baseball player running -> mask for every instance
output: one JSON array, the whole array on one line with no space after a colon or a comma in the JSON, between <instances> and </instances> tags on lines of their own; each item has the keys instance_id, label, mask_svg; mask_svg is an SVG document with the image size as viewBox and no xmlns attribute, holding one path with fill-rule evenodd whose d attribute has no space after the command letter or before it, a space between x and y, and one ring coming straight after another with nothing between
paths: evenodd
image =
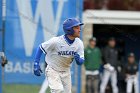
<instances>
[{"instance_id":1,"label":"baseball player running","mask_svg":"<svg viewBox=\"0 0 140 93\"><path fill-rule=\"evenodd\" d=\"M34 66L34 74L38 76L40 76L42 71L41 71L39 63L42 52L46 54L45 59L45 60L48 65L46 68L46 72L45 73L48 80L49 88L50 86L51 93L71 93L71 77L70 68L71 62L72 62L74 58L76 62L79 66L80 65L84 62L84 49L83 42L79 39L80 33L80 26L83 25L78 19L74 18L69 18L65 20L63 24L63 29L65 33L65 35L60 36L51 38L51 39L39 45L39 47L38 47L35 55Z\"/></svg>"},{"instance_id":2,"label":"baseball player running","mask_svg":"<svg viewBox=\"0 0 140 93\"><path fill-rule=\"evenodd\" d=\"M135 93L139 93L139 89L138 78L138 65L135 61L135 57L134 53L130 53L128 56L128 62L125 66L124 69L125 67L125 72L126 76L127 88L126 86L127 92L125 93L132 93L133 83L134 85Z\"/></svg>"}]
</instances>

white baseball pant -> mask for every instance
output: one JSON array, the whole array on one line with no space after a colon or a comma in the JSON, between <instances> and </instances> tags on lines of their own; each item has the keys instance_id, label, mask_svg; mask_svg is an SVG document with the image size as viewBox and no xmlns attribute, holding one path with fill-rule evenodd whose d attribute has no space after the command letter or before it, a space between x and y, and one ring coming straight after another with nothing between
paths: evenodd
<instances>
[{"instance_id":1,"label":"white baseball pant","mask_svg":"<svg viewBox=\"0 0 140 93\"><path fill-rule=\"evenodd\" d=\"M113 93L118 93L117 80L117 72L114 68L114 71L110 71L106 69L104 69L104 71L101 84L100 87L100 93L105 93L105 89L108 83L109 79L111 79L111 83L113 91Z\"/></svg>"},{"instance_id":2,"label":"white baseball pant","mask_svg":"<svg viewBox=\"0 0 140 93\"><path fill-rule=\"evenodd\" d=\"M48 80L49 88L50 86L51 93L71 93L71 75L70 70L66 71L57 71L52 68L48 65L46 69L46 76Z\"/></svg>"},{"instance_id":3,"label":"white baseball pant","mask_svg":"<svg viewBox=\"0 0 140 93\"><path fill-rule=\"evenodd\" d=\"M44 80L40 90L39 93L46 93L46 91L48 87L48 81L46 77L45 80Z\"/></svg>"},{"instance_id":4,"label":"white baseball pant","mask_svg":"<svg viewBox=\"0 0 140 93\"><path fill-rule=\"evenodd\" d=\"M139 87L138 80L138 76L136 75L131 75L129 76L128 76L126 80L127 84L127 93L132 93L132 88L134 83L135 93L139 93Z\"/></svg>"}]
</instances>

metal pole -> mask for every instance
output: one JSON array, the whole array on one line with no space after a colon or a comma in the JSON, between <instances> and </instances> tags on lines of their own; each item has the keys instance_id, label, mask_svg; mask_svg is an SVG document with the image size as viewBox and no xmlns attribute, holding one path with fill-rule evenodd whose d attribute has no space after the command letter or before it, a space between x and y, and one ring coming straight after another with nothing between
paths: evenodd
<instances>
[{"instance_id":1,"label":"metal pole","mask_svg":"<svg viewBox=\"0 0 140 93\"><path fill-rule=\"evenodd\" d=\"M81 66L78 66L78 70L77 68L78 71L77 76L78 74L77 79L77 93L81 93ZM79 6L80 0L76 0L76 17L79 18L80 18L79 14L80 16L80 11L79 13L80 9L80 4ZM81 36L80 35L80 37L81 37Z\"/></svg>"},{"instance_id":2,"label":"metal pole","mask_svg":"<svg viewBox=\"0 0 140 93\"><path fill-rule=\"evenodd\" d=\"M5 50L5 43L4 43L5 41L4 37L5 39L5 22L6 8L6 0L1 0L2 5L1 9L2 7L2 30L1 28L2 34L2 52L6 51ZM0 93L2 93L2 66L0 64ZM1 63L1 62L0 61L0 63Z\"/></svg>"},{"instance_id":3,"label":"metal pole","mask_svg":"<svg viewBox=\"0 0 140 93\"><path fill-rule=\"evenodd\" d=\"M78 74L77 72L78 76L77 80L78 78L77 83L77 93L81 93L82 85L82 77L81 79L82 75L81 73L82 73L81 69L82 71L82 66L78 66L78 70L77 68L78 72ZM82 8L83 6L82 7L83 3L82 5L83 1L84 0L76 0L76 17L82 19ZM81 32L80 38L82 39L82 34Z\"/></svg>"},{"instance_id":4,"label":"metal pole","mask_svg":"<svg viewBox=\"0 0 140 93\"><path fill-rule=\"evenodd\" d=\"M2 93L2 68L0 64L0 93ZM0 6L1 12L2 11L1 7L2 9L2 0L0 0L1 8ZM2 28L0 28L1 32L2 30ZM0 15L0 17L2 17L2 15ZM1 65L1 61L0 59L0 63ZM1 14L3 12L0 13ZM0 18L1 19L3 18ZM3 20L0 20L1 21ZM2 33L3 33L4 32L2 32ZM3 38L2 37L2 39L3 39ZM0 49L0 51L1 51L1 50ZM1 57L1 56L0 55L0 57Z\"/></svg>"},{"instance_id":5,"label":"metal pole","mask_svg":"<svg viewBox=\"0 0 140 93\"><path fill-rule=\"evenodd\" d=\"M2 51L5 52L5 22L6 10L6 0L2 0Z\"/></svg>"},{"instance_id":6,"label":"metal pole","mask_svg":"<svg viewBox=\"0 0 140 93\"><path fill-rule=\"evenodd\" d=\"M0 52L0 73L2 77L2 73L1 74L2 70L2 67L6 66L4 65L7 64L7 60L5 55L4 52ZM2 93L2 78L1 76L0 78L0 85L1 83L0 89L0 93Z\"/></svg>"}]
</instances>

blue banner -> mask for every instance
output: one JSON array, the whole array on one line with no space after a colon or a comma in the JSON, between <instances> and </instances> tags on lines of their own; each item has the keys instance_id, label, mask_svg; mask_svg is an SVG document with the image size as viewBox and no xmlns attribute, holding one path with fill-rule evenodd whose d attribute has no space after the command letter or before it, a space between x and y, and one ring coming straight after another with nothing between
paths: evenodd
<instances>
[{"instance_id":1,"label":"blue banner","mask_svg":"<svg viewBox=\"0 0 140 93\"><path fill-rule=\"evenodd\" d=\"M2 28L2 0L0 0L0 31Z\"/></svg>"},{"instance_id":2,"label":"blue banner","mask_svg":"<svg viewBox=\"0 0 140 93\"><path fill-rule=\"evenodd\" d=\"M33 68L34 55L37 47L41 43L51 38L52 37L63 34L62 24L65 19L71 17L77 17L81 18L82 12L82 0L7 0L6 3L6 23L5 44L5 49L6 55L9 61L5 68L5 82L8 83L29 83L33 84L34 83L39 84L43 82L44 77L38 77L34 76L32 72ZM42 57L41 62L41 66L43 70L44 67L44 57ZM72 71L73 76L74 76L74 72L76 71Z\"/></svg>"}]
</instances>

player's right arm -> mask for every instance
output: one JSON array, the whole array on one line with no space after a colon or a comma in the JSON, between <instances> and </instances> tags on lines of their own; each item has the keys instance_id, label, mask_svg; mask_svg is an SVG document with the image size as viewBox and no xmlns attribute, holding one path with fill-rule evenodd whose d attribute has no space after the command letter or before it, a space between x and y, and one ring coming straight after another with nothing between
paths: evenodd
<instances>
[{"instance_id":1,"label":"player's right arm","mask_svg":"<svg viewBox=\"0 0 140 93\"><path fill-rule=\"evenodd\" d=\"M39 45L36 51L34 62L34 73L36 76L40 76L42 72L42 71L40 67L39 63L42 53L47 54L47 51L49 51L54 48L55 45L56 37L53 38Z\"/></svg>"},{"instance_id":2,"label":"player's right arm","mask_svg":"<svg viewBox=\"0 0 140 93\"><path fill-rule=\"evenodd\" d=\"M84 46L82 41L80 40L79 39L79 44L77 45L79 45L78 49L74 55L75 60L78 65L82 65L84 62L85 61L84 56Z\"/></svg>"}]
</instances>

